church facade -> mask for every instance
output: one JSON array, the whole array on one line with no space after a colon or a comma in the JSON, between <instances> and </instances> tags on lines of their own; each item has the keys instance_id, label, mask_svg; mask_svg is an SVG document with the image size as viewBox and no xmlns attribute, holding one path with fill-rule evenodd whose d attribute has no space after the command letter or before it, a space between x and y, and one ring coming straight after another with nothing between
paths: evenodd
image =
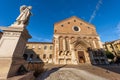
<instances>
[{"instance_id":1,"label":"church facade","mask_svg":"<svg viewBox=\"0 0 120 80\"><path fill-rule=\"evenodd\" d=\"M52 44L53 46L53 50L51 56L52 54L52 59L51 63L56 64L79 64L83 63L94 64L105 64L107 63L107 59L105 55L103 50L101 49L103 48L100 39L99 35L97 34L95 26L84 21L75 16L71 17L62 21L58 22L54 24L54 35ZM42 59L42 57L44 57L44 51L43 53L41 52L39 57ZM50 53L45 53L45 54L49 54ZM47 59L49 60L49 56ZM39 53L37 52L36 52L37 54ZM29 46L28 44L27 46Z\"/></svg>"}]
</instances>

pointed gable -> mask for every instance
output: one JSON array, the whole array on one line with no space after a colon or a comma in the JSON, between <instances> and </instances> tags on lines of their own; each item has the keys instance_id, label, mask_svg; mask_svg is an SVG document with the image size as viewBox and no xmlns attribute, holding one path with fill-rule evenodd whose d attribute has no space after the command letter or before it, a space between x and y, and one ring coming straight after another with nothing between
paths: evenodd
<instances>
[{"instance_id":1,"label":"pointed gable","mask_svg":"<svg viewBox=\"0 0 120 80\"><path fill-rule=\"evenodd\" d=\"M97 35L96 30L94 26L95 25L90 24L79 18L75 16L73 16L71 17L61 21L54 24L54 33L60 33L67 34L65 33L70 34L92 34Z\"/></svg>"},{"instance_id":2,"label":"pointed gable","mask_svg":"<svg viewBox=\"0 0 120 80\"><path fill-rule=\"evenodd\" d=\"M67 22L71 20L75 20L76 21L77 20L82 22L83 23L94 26L94 25L91 24L75 16L72 16L72 17L65 19L61 21L55 23L54 25L58 25L62 23Z\"/></svg>"}]
</instances>

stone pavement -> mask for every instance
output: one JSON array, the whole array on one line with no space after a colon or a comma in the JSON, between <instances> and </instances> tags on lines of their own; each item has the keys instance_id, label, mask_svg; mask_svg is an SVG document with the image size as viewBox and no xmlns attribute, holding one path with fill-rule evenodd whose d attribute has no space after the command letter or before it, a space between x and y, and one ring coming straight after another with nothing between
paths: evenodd
<instances>
[{"instance_id":1,"label":"stone pavement","mask_svg":"<svg viewBox=\"0 0 120 80\"><path fill-rule=\"evenodd\" d=\"M83 70L79 70L74 68L62 68L57 71L55 72L53 70L43 73L42 76L37 79L38 80L107 80L107 79L97 76L88 72ZM53 72L55 73L51 73L52 72Z\"/></svg>"},{"instance_id":2,"label":"stone pavement","mask_svg":"<svg viewBox=\"0 0 120 80\"><path fill-rule=\"evenodd\" d=\"M84 64L86 65L76 65L78 66L72 65L60 65L62 66L58 65L45 65L45 68L48 70L40 75L42 76L40 76L35 80L120 80L120 73L116 71L119 71L120 70L120 66L94 66L90 65L86 64L88 65Z\"/></svg>"}]
</instances>

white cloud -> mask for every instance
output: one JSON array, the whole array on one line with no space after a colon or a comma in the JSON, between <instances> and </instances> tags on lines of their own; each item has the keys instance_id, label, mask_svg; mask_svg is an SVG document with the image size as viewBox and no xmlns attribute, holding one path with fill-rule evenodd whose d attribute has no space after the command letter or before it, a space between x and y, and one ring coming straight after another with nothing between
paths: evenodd
<instances>
[{"instance_id":1,"label":"white cloud","mask_svg":"<svg viewBox=\"0 0 120 80\"><path fill-rule=\"evenodd\" d=\"M99 0L95 8L95 9L92 14L89 20L89 23L91 23L94 18L95 18L96 14L99 9L101 4L102 4L102 0Z\"/></svg>"}]
</instances>

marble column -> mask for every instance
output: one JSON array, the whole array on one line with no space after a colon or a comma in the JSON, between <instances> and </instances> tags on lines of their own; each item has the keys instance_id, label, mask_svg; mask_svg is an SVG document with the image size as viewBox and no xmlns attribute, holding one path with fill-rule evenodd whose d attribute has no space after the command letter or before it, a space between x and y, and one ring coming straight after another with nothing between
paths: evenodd
<instances>
[{"instance_id":1,"label":"marble column","mask_svg":"<svg viewBox=\"0 0 120 80\"><path fill-rule=\"evenodd\" d=\"M63 37L63 49L65 52L66 48L65 37L64 39Z\"/></svg>"},{"instance_id":2,"label":"marble column","mask_svg":"<svg viewBox=\"0 0 120 80\"><path fill-rule=\"evenodd\" d=\"M94 40L93 41L94 48L97 48Z\"/></svg>"},{"instance_id":3,"label":"marble column","mask_svg":"<svg viewBox=\"0 0 120 80\"><path fill-rule=\"evenodd\" d=\"M70 43L69 49L70 47L71 58L72 64L79 64L77 62L77 58L76 57L74 48L72 42L71 44L71 39L69 39L69 45Z\"/></svg>"}]
</instances>

